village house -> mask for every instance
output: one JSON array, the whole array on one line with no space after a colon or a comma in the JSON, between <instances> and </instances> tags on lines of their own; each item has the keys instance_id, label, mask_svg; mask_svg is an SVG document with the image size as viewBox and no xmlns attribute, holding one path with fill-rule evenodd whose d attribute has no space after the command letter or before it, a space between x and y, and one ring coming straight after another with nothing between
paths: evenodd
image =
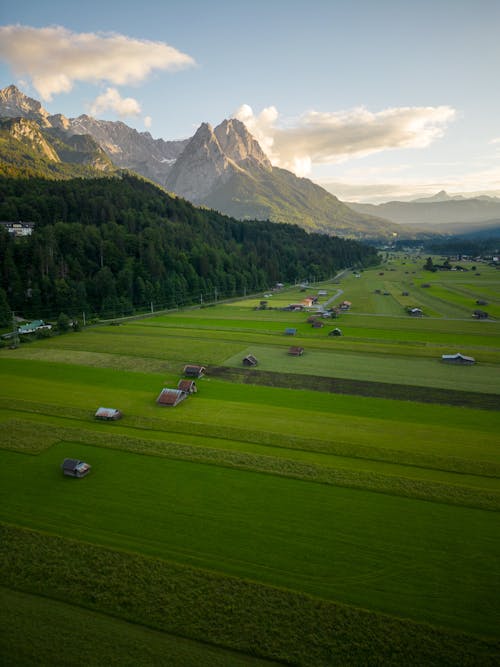
<instances>
[{"instance_id":1,"label":"village house","mask_svg":"<svg viewBox=\"0 0 500 667\"><path fill-rule=\"evenodd\" d=\"M31 235L36 224L32 222L20 222L0 222L0 225L6 229L8 233L16 237L23 237Z\"/></svg>"}]
</instances>

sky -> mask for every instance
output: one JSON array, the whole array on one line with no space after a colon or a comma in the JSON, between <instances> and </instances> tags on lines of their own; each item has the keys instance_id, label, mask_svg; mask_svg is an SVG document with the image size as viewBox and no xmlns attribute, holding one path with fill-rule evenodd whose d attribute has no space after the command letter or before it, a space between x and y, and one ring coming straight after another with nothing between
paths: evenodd
<instances>
[{"instance_id":1,"label":"sky","mask_svg":"<svg viewBox=\"0 0 500 667\"><path fill-rule=\"evenodd\" d=\"M203 121L215 126L226 118L236 117L243 121L275 164L321 184L344 201L378 202L429 195L445 189L448 193L489 193L500 197L500 0L246 0L106 0L26 1L3 3L0 9L0 88L13 83L28 95L39 100L47 111L73 117L86 113L105 120L121 120L140 131L149 131L154 138L181 139L191 136Z\"/></svg>"}]
</instances>

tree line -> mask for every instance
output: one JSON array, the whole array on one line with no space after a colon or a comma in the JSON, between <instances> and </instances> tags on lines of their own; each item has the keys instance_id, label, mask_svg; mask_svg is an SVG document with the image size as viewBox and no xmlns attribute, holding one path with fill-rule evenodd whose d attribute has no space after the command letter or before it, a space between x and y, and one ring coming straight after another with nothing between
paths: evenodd
<instances>
[{"instance_id":1,"label":"tree line","mask_svg":"<svg viewBox=\"0 0 500 667\"><path fill-rule=\"evenodd\" d=\"M211 210L196 208L185 200L171 196L153 184L129 174L123 174L118 178L56 180L0 177L0 221L35 222L32 236L14 239L4 228L0 229L0 320L5 320L7 312L16 311L26 317L56 317L61 311L76 316L85 311L99 315L129 315L152 304L165 308L202 301L204 297L227 297L264 290L277 281L290 282L311 278L318 280L328 278L346 266L367 266L378 262L376 250L353 240L308 233L297 226L260 221L238 221Z\"/></svg>"}]
</instances>

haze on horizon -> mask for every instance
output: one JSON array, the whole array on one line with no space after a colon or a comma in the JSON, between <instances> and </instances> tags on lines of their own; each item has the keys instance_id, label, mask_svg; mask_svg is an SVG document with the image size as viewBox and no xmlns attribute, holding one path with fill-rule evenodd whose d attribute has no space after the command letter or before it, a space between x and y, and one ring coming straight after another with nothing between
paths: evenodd
<instances>
[{"instance_id":1,"label":"haze on horizon","mask_svg":"<svg viewBox=\"0 0 500 667\"><path fill-rule=\"evenodd\" d=\"M102 119L117 120L166 140L190 137L203 121L216 125L231 115L245 122L273 163L313 179L344 200L376 202L430 195L438 191L500 195L500 130L497 111L500 95L496 82L500 51L496 34L500 16L500 4L492 0L407 3L385 0L375 4L365 0L313 0L305 6L297 2L219 2L213 7L200 0L174 0L162 6L147 0L139 6L129 1L98 4L92 0L76 7L57 0L44 7L32 1L2 9L0 32L0 88L14 83L25 93L40 100L49 112L73 117L85 112Z\"/></svg>"}]
</instances>

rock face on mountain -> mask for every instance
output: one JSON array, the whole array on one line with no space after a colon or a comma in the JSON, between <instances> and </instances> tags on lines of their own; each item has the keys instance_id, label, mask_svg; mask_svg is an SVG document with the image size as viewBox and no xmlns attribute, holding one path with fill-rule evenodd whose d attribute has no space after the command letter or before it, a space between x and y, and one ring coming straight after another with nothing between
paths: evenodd
<instances>
[{"instance_id":1,"label":"rock face on mountain","mask_svg":"<svg viewBox=\"0 0 500 667\"><path fill-rule=\"evenodd\" d=\"M203 123L189 142L175 163L166 181L166 188L197 204L203 204L212 195L213 191L228 182L234 174L243 173L247 170L263 169L270 174L272 170L271 165L258 143L249 133L243 123L235 119L226 120L214 129L207 123Z\"/></svg>"},{"instance_id":2,"label":"rock face on mountain","mask_svg":"<svg viewBox=\"0 0 500 667\"><path fill-rule=\"evenodd\" d=\"M87 115L82 115L69 121L67 132L80 135L87 134L93 137L106 152L115 165L121 168L132 170L164 186L167 175L171 171L172 166L190 140L172 141L165 141L161 139L154 139L149 132L139 132L120 121L107 121L97 120Z\"/></svg>"},{"instance_id":3,"label":"rock face on mountain","mask_svg":"<svg viewBox=\"0 0 500 667\"><path fill-rule=\"evenodd\" d=\"M49 114L42 106L40 102L23 94L16 86L10 85L0 91L0 115L4 117L22 117L38 121L42 127L50 127Z\"/></svg>"}]
</instances>

